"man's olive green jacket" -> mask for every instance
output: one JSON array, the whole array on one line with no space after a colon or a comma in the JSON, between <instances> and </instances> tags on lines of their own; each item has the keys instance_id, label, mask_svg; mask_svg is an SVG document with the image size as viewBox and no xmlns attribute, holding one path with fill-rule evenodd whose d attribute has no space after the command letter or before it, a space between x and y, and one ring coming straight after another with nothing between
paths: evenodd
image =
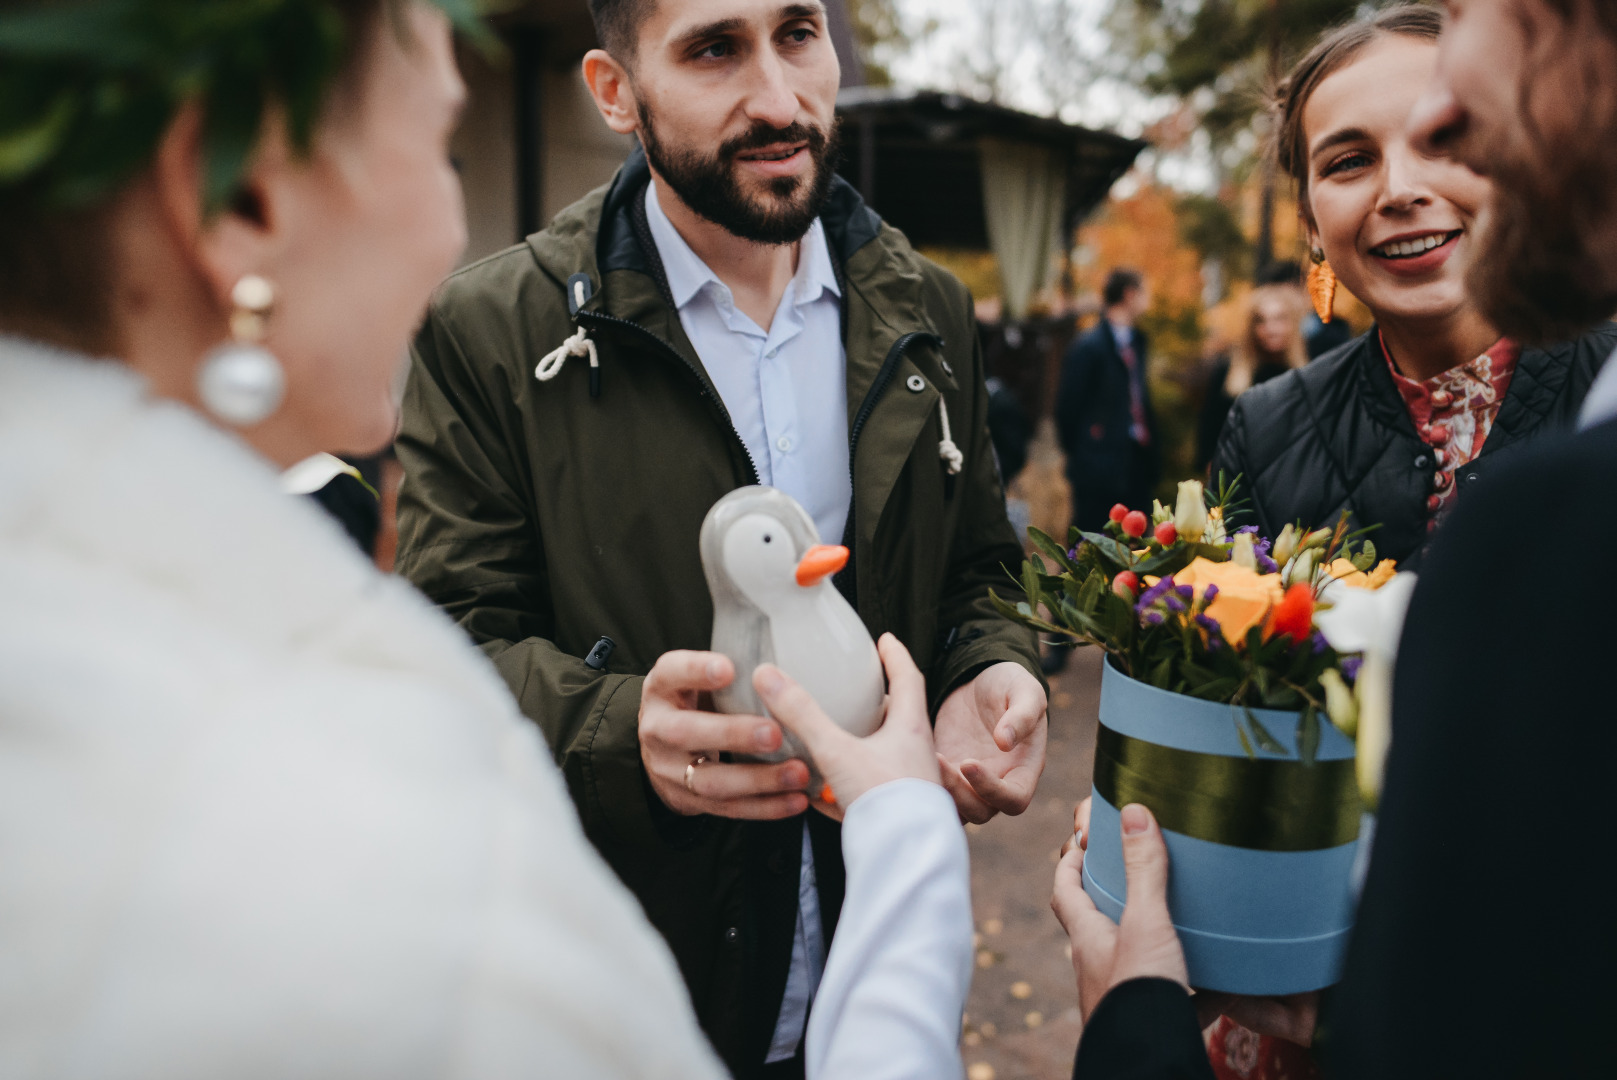
<instances>
[{"instance_id":1,"label":"man's olive green jacket","mask_svg":"<svg viewBox=\"0 0 1617 1080\"><path fill-rule=\"evenodd\" d=\"M676 954L703 1026L738 1077L750 1076L763 1061L783 993L795 928L802 825L677 817L657 799L644 775L636 730L642 678L664 651L709 647L711 604L698 552L700 522L718 497L756 480L754 466L674 309L645 220L646 163L637 151L610 184L561 213L548 229L449 278L416 341L397 451L406 471L399 502L399 570L461 623L493 660L554 751L590 839L637 896ZM928 677L933 706L988 664L1011 659L1038 673L1035 638L994 613L986 594L1023 556L1007 520L986 427L987 395L970 299L960 282L920 256L839 180L822 217L841 282L854 498L844 538L853 556L837 581L873 634L895 632ZM828 938L840 904L843 876L835 826L810 813ZM581 327L597 347L599 366L572 356L550 382L535 379L535 365ZM965 463L955 477L940 454L940 394ZM617 644L604 671L584 662L603 635Z\"/></svg>"}]
</instances>

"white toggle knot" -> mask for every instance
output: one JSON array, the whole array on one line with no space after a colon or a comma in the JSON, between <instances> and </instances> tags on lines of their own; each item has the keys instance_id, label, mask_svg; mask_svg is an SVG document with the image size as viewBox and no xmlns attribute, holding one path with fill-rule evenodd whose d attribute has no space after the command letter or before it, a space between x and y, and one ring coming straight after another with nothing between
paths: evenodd
<instances>
[{"instance_id":1,"label":"white toggle knot","mask_svg":"<svg viewBox=\"0 0 1617 1080\"><path fill-rule=\"evenodd\" d=\"M591 368L598 368L599 364L596 344L588 338L586 328L580 325L575 332L557 348L544 356L537 365L534 372L536 378L540 381L550 381L560 372L567 359L572 356L588 356Z\"/></svg>"},{"instance_id":2,"label":"white toggle knot","mask_svg":"<svg viewBox=\"0 0 1617 1080\"><path fill-rule=\"evenodd\" d=\"M940 394L939 401L939 408L942 432L943 436L939 444L939 458L947 463L947 472L951 475L959 474L963 468L964 456L952 439L949 417L944 399Z\"/></svg>"}]
</instances>

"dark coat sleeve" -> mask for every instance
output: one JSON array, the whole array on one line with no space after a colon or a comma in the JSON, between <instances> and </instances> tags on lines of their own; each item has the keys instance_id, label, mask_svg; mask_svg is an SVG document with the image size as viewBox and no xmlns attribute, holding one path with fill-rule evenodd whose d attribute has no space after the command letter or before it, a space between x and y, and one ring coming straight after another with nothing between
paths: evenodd
<instances>
[{"instance_id":1,"label":"dark coat sleeve","mask_svg":"<svg viewBox=\"0 0 1617 1080\"><path fill-rule=\"evenodd\" d=\"M1214 1075L1198 1027L1196 1012L1190 996L1182 986L1168 979L1140 978L1121 983L1106 994L1084 1028L1074 1065L1073 1080L1213 1080Z\"/></svg>"},{"instance_id":2,"label":"dark coat sleeve","mask_svg":"<svg viewBox=\"0 0 1617 1080\"><path fill-rule=\"evenodd\" d=\"M1574 437L1548 440L1462 498L1430 549L1407 618L1396 670L1393 739L1370 868L1340 992L1328 1021L1330 1076L1343 1078L1583 1076L1612 1075L1611 1022L1617 1014L1617 924L1607 883L1613 846L1610 791L1617 736L1610 670L1616 637L1600 552L1617 533L1617 422ZM1538 554L1565 545L1565 557Z\"/></svg>"}]
</instances>

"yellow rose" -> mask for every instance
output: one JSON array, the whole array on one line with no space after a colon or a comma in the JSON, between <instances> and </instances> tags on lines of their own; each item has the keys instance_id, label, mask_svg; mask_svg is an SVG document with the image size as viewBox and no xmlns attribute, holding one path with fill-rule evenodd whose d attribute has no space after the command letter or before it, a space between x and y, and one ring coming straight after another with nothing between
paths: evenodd
<instances>
[{"instance_id":1,"label":"yellow rose","mask_svg":"<svg viewBox=\"0 0 1617 1080\"><path fill-rule=\"evenodd\" d=\"M1204 612L1218 622L1226 641L1235 646L1244 642L1248 630L1260 624L1273 604L1279 601L1284 592L1278 575L1264 574L1232 562L1216 563L1199 556L1185 568L1174 575L1175 584L1192 585L1197 598L1203 597L1209 584L1217 587L1217 593Z\"/></svg>"}]
</instances>

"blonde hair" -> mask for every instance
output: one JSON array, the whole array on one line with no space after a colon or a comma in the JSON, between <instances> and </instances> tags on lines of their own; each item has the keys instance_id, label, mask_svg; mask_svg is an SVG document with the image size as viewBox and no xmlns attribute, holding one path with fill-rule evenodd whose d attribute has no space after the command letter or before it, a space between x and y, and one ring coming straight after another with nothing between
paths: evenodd
<instances>
[{"instance_id":1,"label":"blonde hair","mask_svg":"<svg viewBox=\"0 0 1617 1080\"><path fill-rule=\"evenodd\" d=\"M1247 299L1244 329L1232 352L1224 390L1233 399L1252 386L1259 366L1265 359L1282 362L1289 368L1303 367L1308 360L1303 331L1306 303L1301 288L1286 284L1270 284L1257 287ZM1291 318L1292 330L1283 353L1275 356L1262 348L1257 339L1256 327L1259 305L1272 300L1284 304Z\"/></svg>"}]
</instances>

